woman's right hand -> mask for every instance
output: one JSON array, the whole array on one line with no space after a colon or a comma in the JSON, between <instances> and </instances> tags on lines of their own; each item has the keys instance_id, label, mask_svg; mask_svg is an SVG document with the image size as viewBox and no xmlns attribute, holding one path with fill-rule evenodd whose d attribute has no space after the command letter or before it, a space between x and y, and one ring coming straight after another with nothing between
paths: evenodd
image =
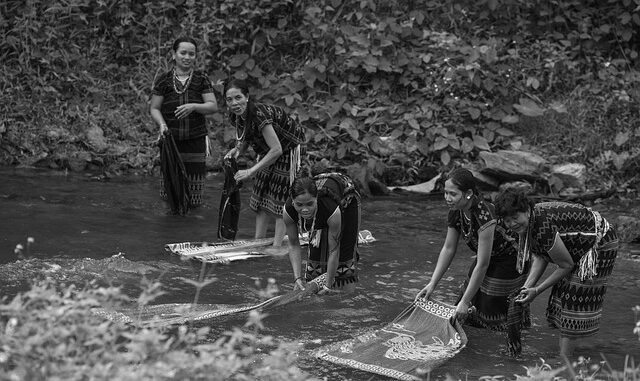
<instances>
[{"instance_id":1,"label":"woman's right hand","mask_svg":"<svg viewBox=\"0 0 640 381\"><path fill-rule=\"evenodd\" d=\"M435 286L430 283L429 283L417 294L414 300L415 301L416 301L423 298L425 299L429 299L430 295L434 292Z\"/></svg>"},{"instance_id":2,"label":"woman's right hand","mask_svg":"<svg viewBox=\"0 0 640 381\"><path fill-rule=\"evenodd\" d=\"M306 285L303 279L302 278L298 278L294 283L294 291L298 290L302 290L303 292L306 288Z\"/></svg>"},{"instance_id":3,"label":"woman's right hand","mask_svg":"<svg viewBox=\"0 0 640 381\"><path fill-rule=\"evenodd\" d=\"M163 124L160 125L159 129L159 133L158 140L161 140L162 136L168 131L168 129L167 125L163 123Z\"/></svg>"},{"instance_id":4,"label":"woman's right hand","mask_svg":"<svg viewBox=\"0 0 640 381\"><path fill-rule=\"evenodd\" d=\"M225 160L233 158L233 159L237 159L239 155L239 151L237 147L235 147L231 149L224 157Z\"/></svg>"}]
</instances>

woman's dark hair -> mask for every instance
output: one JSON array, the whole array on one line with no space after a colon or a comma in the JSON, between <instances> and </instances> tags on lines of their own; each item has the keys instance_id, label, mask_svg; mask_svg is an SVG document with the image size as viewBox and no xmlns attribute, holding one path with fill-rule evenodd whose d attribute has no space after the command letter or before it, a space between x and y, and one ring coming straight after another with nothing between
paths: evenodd
<instances>
[{"instance_id":1,"label":"woman's dark hair","mask_svg":"<svg viewBox=\"0 0 640 381\"><path fill-rule=\"evenodd\" d=\"M255 115L255 105L251 97L249 97L249 86L246 81L238 79L231 79L225 83L224 88L223 95L223 99L226 103L226 94L229 89L234 88L238 89L244 96L248 98L247 107L247 115L245 121L245 128L248 123Z\"/></svg>"},{"instance_id":2,"label":"woman's dark hair","mask_svg":"<svg viewBox=\"0 0 640 381\"><path fill-rule=\"evenodd\" d=\"M249 87L246 81L238 79L231 79L225 83L224 90L224 94L223 94L226 98L226 94L229 89L234 88L239 89L241 92L245 97L249 97Z\"/></svg>"},{"instance_id":3,"label":"woman's dark hair","mask_svg":"<svg viewBox=\"0 0 640 381\"><path fill-rule=\"evenodd\" d=\"M494 202L495 211L498 216L502 218L514 215L519 212L527 212L533 207L534 203L528 198L523 190L512 187L508 187L499 192Z\"/></svg>"},{"instance_id":4,"label":"woman's dark hair","mask_svg":"<svg viewBox=\"0 0 640 381\"><path fill-rule=\"evenodd\" d=\"M472 191L474 195L479 195L476 185L476 180L472 173L468 169L462 168L456 168L451 171L446 177L445 181L450 180L457 188L463 192Z\"/></svg>"},{"instance_id":5,"label":"woman's dark hair","mask_svg":"<svg viewBox=\"0 0 640 381\"><path fill-rule=\"evenodd\" d=\"M193 44L195 46L196 52L198 51L198 47L196 42L193 38L185 36L184 36L177 38L174 42L172 46L174 53L178 50L180 43L184 42Z\"/></svg>"},{"instance_id":6,"label":"woman's dark hair","mask_svg":"<svg viewBox=\"0 0 640 381\"><path fill-rule=\"evenodd\" d=\"M290 188L290 196L293 200L296 197L305 193L308 193L314 197L318 197L318 191L315 180L311 177L305 175L296 177L292 184Z\"/></svg>"}]
</instances>

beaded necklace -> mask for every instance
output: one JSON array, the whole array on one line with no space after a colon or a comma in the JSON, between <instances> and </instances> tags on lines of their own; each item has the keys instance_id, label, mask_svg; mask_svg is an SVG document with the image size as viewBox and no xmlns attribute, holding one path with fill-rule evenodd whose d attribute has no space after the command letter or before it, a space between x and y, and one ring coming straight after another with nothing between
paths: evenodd
<instances>
[{"instance_id":1,"label":"beaded necklace","mask_svg":"<svg viewBox=\"0 0 640 381\"><path fill-rule=\"evenodd\" d=\"M244 121L241 116L237 116L235 121L236 133L236 139L238 143L239 143L243 141L246 134L246 129L247 131L246 123L242 130L242 134L238 134L240 121L244 122Z\"/></svg>"},{"instance_id":2,"label":"beaded necklace","mask_svg":"<svg viewBox=\"0 0 640 381\"><path fill-rule=\"evenodd\" d=\"M174 91L178 94L182 94L186 91L189 86L193 74L193 70L189 72L189 75L183 86L181 91L178 90L178 86L177 82L181 82L179 78L175 69L174 67L173 72L173 85Z\"/></svg>"},{"instance_id":3,"label":"beaded necklace","mask_svg":"<svg viewBox=\"0 0 640 381\"><path fill-rule=\"evenodd\" d=\"M463 222L461 219L461 229L466 239L467 238L471 235L472 228L471 223L471 219L463 212L465 211L460 210L460 212L463 217ZM466 228L465 230L465 226L466 224Z\"/></svg>"},{"instance_id":4,"label":"beaded necklace","mask_svg":"<svg viewBox=\"0 0 640 381\"><path fill-rule=\"evenodd\" d=\"M298 229L302 236L306 236L309 240L308 251L310 252L311 246L318 247L319 243L319 239L318 234L315 234L315 224L316 220L317 208L314 212L313 218L310 231L306 229L306 222L299 214L298 223Z\"/></svg>"}]
</instances>

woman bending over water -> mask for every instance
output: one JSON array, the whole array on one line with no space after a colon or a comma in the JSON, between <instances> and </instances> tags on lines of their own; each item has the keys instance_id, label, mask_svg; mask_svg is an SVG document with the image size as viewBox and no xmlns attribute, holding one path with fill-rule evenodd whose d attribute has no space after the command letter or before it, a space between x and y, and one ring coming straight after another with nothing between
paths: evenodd
<instances>
[{"instance_id":1,"label":"woman bending over water","mask_svg":"<svg viewBox=\"0 0 640 381\"><path fill-rule=\"evenodd\" d=\"M493 205L489 202L482 200L476 188L475 179L471 172L463 168L457 168L450 173L445 183L445 200L449 208L447 223L447 234L434 271L429 282L418 294L416 299L422 297L429 298L444 275L455 257L460 236L465 241L469 248L477 254L476 258L469 271L468 283L456 307L456 317L468 324L497 331L507 331L508 296L519 290L524 283L527 274L522 274L526 269L524 265L516 270L517 249L516 240L517 236L498 222ZM525 313L524 325L528 324L528 309ZM468 314L471 306L475 306L475 312ZM509 345L519 345L514 342Z\"/></svg>"},{"instance_id":2,"label":"woman bending over water","mask_svg":"<svg viewBox=\"0 0 640 381\"><path fill-rule=\"evenodd\" d=\"M535 297L548 288L552 288L546 311L546 315L550 326L560 330L560 355L571 356L577 340L593 335L598 331L604 296L607 288L607 281L612 271L617 256L618 240L615 230L599 213L579 204L560 202L548 202L533 204L523 192L515 189L506 189L497 196L495 203L497 212L503 219L508 227L519 234L519 262L527 261L532 254L533 261L529 275L516 301L528 305ZM538 283L549 262L558 266L546 279Z\"/></svg>"},{"instance_id":3,"label":"woman bending over water","mask_svg":"<svg viewBox=\"0 0 640 381\"><path fill-rule=\"evenodd\" d=\"M326 283L319 294L326 293L333 289L344 291L353 291L358 280L357 267L359 257L357 249L361 212L361 200L353 182L349 177L339 173L326 173L312 177L297 177L291 188L290 196L284 208L283 217L287 230L290 260L292 265L295 289L305 289L305 283L326 272ZM302 267L301 245L298 238L301 233L309 234L308 256L304 271Z\"/></svg>"},{"instance_id":4,"label":"woman bending over water","mask_svg":"<svg viewBox=\"0 0 640 381\"><path fill-rule=\"evenodd\" d=\"M242 181L255 177L249 207L256 212L255 238L266 238L267 226L270 219L276 219L275 233L273 246L281 246L285 232L285 227L282 219L283 207L289 192L289 188L302 160L301 155L304 151L305 135L299 123L278 106L254 102L250 96L248 86L243 81L234 80L227 84L225 91L226 102L229 108L231 124L236 128L237 145L226 154L225 158L236 158L246 150L249 144L259 157L258 162L248 169L238 171L234 176L236 181Z\"/></svg>"}]
</instances>

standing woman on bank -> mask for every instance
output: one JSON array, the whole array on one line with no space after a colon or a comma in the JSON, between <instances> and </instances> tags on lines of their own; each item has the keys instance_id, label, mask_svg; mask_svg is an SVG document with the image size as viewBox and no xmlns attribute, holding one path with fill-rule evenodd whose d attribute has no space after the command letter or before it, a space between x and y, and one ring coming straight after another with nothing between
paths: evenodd
<instances>
[{"instance_id":1,"label":"standing woman on bank","mask_svg":"<svg viewBox=\"0 0 640 381\"><path fill-rule=\"evenodd\" d=\"M294 281L294 289L304 289L306 283L326 273L326 279L320 294L334 290L349 292L353 291L358 280L357 267L359 258L357 250L359 229L361 216L361 199L352 180L345 175L338 173L324 173L313 177L301 176L296 179L291 187L290 196L284 208L283 217L287 230L290 260L292 265ZM308 255L303 269L301 247L298 236L306 232L309 238Z\"/></svg>"},{"instance_id":2,"label":"standing woman on bank","mask_svg":"<svg viewBox=\"0 0 640 381\"><path fill-rule=\"evenodd\" d=\"M497 214L501 216L508 227L519 234L519 261L527 261L532 254L533 261L531 270L516 302L528 304L538 295L548 288L552 288L547 307L546 314L550 326L560 330L560 355L571 356L577 340L596 334L598 330L607 283L617 257L618 239L614 228L597 212L581 204L561 202L546 202L533 204L522 191L514 189L504 189L495 200ZM538 283L549 263L556 264L556 268L546 279Z\"/></svg>"},{"instance_id":3,"label":"standing woman on bank","mask_svg":"<svg viewBox=\"0 0 640 381\"><path fill-rule=\"evenodd\" d=\"M180 37L174 41L172 57L174 62L174 67L156 79L152 91L152 96L150 104L150 113L153 120L159 127L159 134L170 133L175 141L186 170L191 198L190 207L200 206L202 199L206 174L207 129L205 115L215 112L218 108L212 84L207 75L203 72L195 69L197 50L197 45L194 39L187 37ZM166 198L164 180L161 189L161 197Z\"/></svg>"},{"instance_id":4,"label":"standing woman on bank","mask_svg":"<svg viewBox=\"0 0 640 381\"><path fill-rule=\"evenodd\" d=\"M256 214L255 238L265 238L269 221L276 219L273 247L281 247L285 232L285 227L282 219L283 207L288 196L290 186L300 165L305 139L303 128L297 121L278 106L254 102L249 93L248 85L242 80L231 80L225 87L225 100L230 112L229 118L236 131L237 144L224 157L237 159L250 145L258 157L257 162L250 168L238 171L235 176L236 181L244 181L250 178L255 178L249 205Z\"/></svg>"},{"instance_id":5,"label":"standing woman on bank","mask_svg":"<svg viewBox=\"0 0 640 381\"><path fill-rule=\"evenodd\" d=\"M444 196L449 209L447 221L447 232L444 244L440 252L435 269L428 284L418 293L417 298L430 296L448 269L456 254L460 236L477 256L469 271L468 283L456 307L456 318L470 325L497 331L508 331L507 320L509 305L508 296L521 288L526 278L525 265L516 269L517 251L517 236L498 222L493 204L481 199L476 187L475 177L468 169L458 168L452 171L445 182ZM520 350L519 334L517 338L509 337L509 347L511 354L518 354ZM528 326L528 309L523 325ZM475 312L468 315L471 306L475 307Z\"/></svg>"}]
</instances>

